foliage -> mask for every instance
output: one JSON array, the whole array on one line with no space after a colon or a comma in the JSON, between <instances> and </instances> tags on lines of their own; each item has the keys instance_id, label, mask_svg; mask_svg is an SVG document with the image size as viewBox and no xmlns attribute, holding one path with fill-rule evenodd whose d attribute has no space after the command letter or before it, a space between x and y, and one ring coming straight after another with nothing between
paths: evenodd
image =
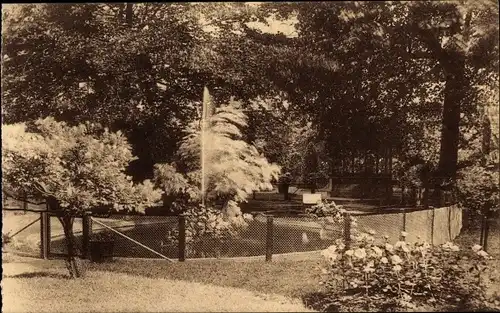
<instances>
[{"instance_id":1,"label":"foliage","mask_svg":"<svg viewBox=\"0 0 500 313\"><path fill-rule=\"evenodd\" d=\"M320 138L328 142L327 150L333 161L342 159L359 150L378 152L391 146L397 154L406 154L406 150L424 151L419 146L431 144L429 152L437 152L440 175L448 176L456 171L458 143L460 136L459 127L477 117L477 87L490 80L498 85L498 39L498 25L492 21L498 18L498 4L493 1L483 1L476 3L419 1L415 2L381 2L373 3L353 2L331 3L265 3L261 11L284 19L296 19L297 38L284 38L267 50L277 49L279 58L273 60L272 80L289 96L291 105L304 112L319 129ZM420 142L425 132L437 139L437 143Z\"/></svg>"},{"instance_id":2,"label":"foliage","mask_svg":"<svg viewBox=\"0 0 500 313\"><path fill-rule=\"evenodd\" d=\"M159 195L149 180L141 184L133 184L130 177L123 172L133 158L130 146L121 132L113 133L94 124L88 123L72 127L63 122L58 122L51 117L36 121L28 130L25 124L3 125L2 140L3 173L2 183L19 195L24 193L36 199L52 196L57 200L62 210L74 212L82 212L98 206L112 205L116 208L128 207L138 210L158 199Z\"/></svg>"},{"instance_id":3,"label":"foliage","mask_svg":"<svg viewBox=\"0 0 500 313\"><path fill-rule=\"evenodd\" d=\"M484 278L492 259L480 246L476 245L470 250L463 250L449 241L441 246L432 246L421 240L410 244L404 240L409 234L402 231L401 240L392 244L388 242L388 236L383 237L382 243L375 243L375 231L365 233L358 231L356 218L349 216L351 231L350 241L346 242L342 239L337 239L334 244L321 252L326 261L321 283L325 289L314 305L318 309L325 311L395 311L421 309L426 306L472 308L482 308L490 306L484 292L488 281ZM316 217L324 229L345 224L345 210L333 202L324 201L308 209L306 213L310 216Z\"/></svg>"},{"instance_id":4,"label":"foliage","mask_svg":"<svg viewBox=\"0 0 500 313\"><path fill-rule=\"evenodd\" d=\"M278 182L281 184L290 184L292 181L292 176L289 171L279 176Z\"/></svg>"},{"instance_id":5,"label":"foliage","mask_svg":"<svg viewBox=\"0 0 500 313\"><path fill-rule=\"evenodd\" d=\"M246 127L246 116L237 102L231 100L229 104L219 107L209 119L208 126L203 136L206 143L205 156L205 171L208 181L206 198L213 200L222 199L225 204L230 200L238 202L245 201L248 196L255 190L272 189L270 181L278 178L279 166L269 163L265 157L260 154L254 146L247 143L242 139L241 128ZM191 176L195 181L196 185L200 185L201 176L194 173L201 171L200 164L201 157L200 150L200 129L199 122L193 122L179 149L180 158L186 164Z\"/></svg>"},{"instance_id":6,"label":"foliage","mask_svg":"<svg viewBox=\"0 0 500 313\"><path fill-rule=\"evenodd\" d=\"M326 303L341 310L392 310L397 311L415 309L422 305L449 305L473 308L484 305L486 301L481 276L487 269L490 256L479 246L474 246L471 251L464 251L450 241L438 247L433 247L423 241L408 243L403 240L407 233L402 232L403 241L391 244L385 240L385 244L375 244L374 231L370 234L357 233L348 247L340 240L322 252L328 263L323 283L328 291Z\"/></svg>"},{"instance_id":7,"label":"foliage","mask_svg":"<svg viewBox=\"0 0 500 313\"><path fill-rule=\"evenodd\" d=\"M459 199L463 206L473 210L480 214L486 214L489 210L496 211L499 207L499 195L500 191L499 184L499 174L497 165L488 167L476 164L463 169L459 173L459 177L456 188Z\"/></svg>"},{"instance_id":8,"label":"foliage","mask_svg":"<svg viewBox=\"0 0 500 313\"><path fill-rule=\"evenodd\" d=\"M171 164L155 164L154 169L154 176L153 181L156 187L161 189L164 193L169 194L176 194L180 189L184 190L190 186L185 176L177 172L175 165Z\"/></svg>"},{"instance_id":9,"label":"foliage","mask_svg":"<svg viewBox=\"0 0 500 313\"><path fill-rule=\"evenodd\" d=\"M198 22L199 17L193 6L184 4L137 3L91 3L86 4L25 4L13 6L11 10L3 10L2 47L2 88L4 103L2 117L7 123L22 122L52 116L71 124L77 124L87 120L99 122L113 130L122 130L128 137L133 146L133 152L141 158L132 163L130 170L139 178L151 176L153 163L172 161L174 149L182 137L182 130L195 116L195 107L191 105L198 97L204 83L210 79L203 62L197 60L201 45L207 37ZM124 11L130 6L130 21Z\"/></svg>"},{"instance_id":10,"label":"foliage","mask_svg":"<svg viewBox=\"0 0 500 313\"><path fill-rule=\"evenodd\" d=\"M88 123L72 126L49 117L35 121L29 127L25 124L2 125L2 185L13 191L15 197L25 196L36 199L45 199L51 211L59 211L58 217L63 226L68 249L67 264L71 277L79 277L81 273L78 268L78 263L75 259L75 244L73 232L73 222L75 216L97 207L112 207L116 209L130 209L134 211L140 211L160 198L160 194L149 180L139 184L134 184L131 177L125 174L126 167L133 158L131 148L126 139L119 131L115 133L92 123Z\"/></svg>"},{"instance_id":11,"label":"foliage","mask_svg":"<svg viewBox=\"0 0 500 313\"><path fill-rule=\"evenodd\" d=\"M283 171L289 172L291 176L292 180L299 180L302 173L302 162L308 143L315 140L314 135L311 125L306 123L301 115L281 96L252 99L247 107L249 140L251 140L258 150L263 153L270 162L274 162L282 166Z\"/></svg>"},{"instance_id":12,"label":"foliage","mask_svg":"<svg viewBox=\"0 0 500 313\"><path fill-rule=\"evenodd\" d=\"M196 205L192 205L186 208L183 213L186 219L186 246L188 255L193 256L199 256L200 246L209 246L213 249L216 250L226 241L235 237L241 229L242 225L239 225L229 220L221 210L211 207L206 207L200 204ZM178 244L179 234L178 230L173 230L166 239L170 244Z\"/></svg>"},{"instance_id":13,"label":"foliage","mask_svg":"<svg viewBox=\"0 0 500 313\"><path fill-rule=\"evenodd\" d=\"M323 200L316 205L306 208L305 213L310 216L321 218L325 218L326 217L328 221L332 224L339 223L343 221L344 213L346 213L345 209L341 205L337 205L334 201L329 201Z\"/></svg>"}]
</instances>

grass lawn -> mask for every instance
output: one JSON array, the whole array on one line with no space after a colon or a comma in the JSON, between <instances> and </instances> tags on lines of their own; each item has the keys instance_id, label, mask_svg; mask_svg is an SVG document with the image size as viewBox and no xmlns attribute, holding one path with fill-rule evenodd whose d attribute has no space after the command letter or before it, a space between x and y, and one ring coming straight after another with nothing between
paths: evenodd
<instances>
[{"instance_id":1,"label":"grass lawn","mask_svg":"<svg viewBox=\"0 0 500 313\"><path fill-rule=\"evenodd\" d=\"M273 271L269 268L261 274L255 271L257 266L247 268L245 263L238 264L246 269L245 274L235 275L229 284L223 282L236 267L227 263L225 267L199 263L169 264L151 260L149 266L135 262L116 263L89 267L85 279L68 280L62 262L58 260L47 261L32 259L25 259L21 262L7 259L4 265L4 276L2 284L3 312L176 312L213 311L286 312L308 311L299 299L295 299L274 293L254 292L260 290L272 291L278 284L270 279L263 279L264 274ZM210 281L219 282L219 285L234 285L242 288L223 287L205 284ZM195 275L207 277L203 283L196 282ZM267 286L257 287L258 282L268 281ZM141 275L129 275L134 272L133 268ZM176 272L176 275L169 275L165 272ZM251 285L256 288L242 289ZM291 284L284 280L281 284ZM222 277L216 278L217 272ZM209 272L212 268L216 273ZM181 278L187 281L176 280ZM251 283L246 282L249 278Z\"/></svg>"},{"instance_id":2,"label":"grass lawn","mask_svg":"<svg viewBox=\"0 0 500 313\"><path fill-rule=\"evenodd\" d=\"M193 261L170 263L166 261L142 259L120 259L111 263L95 264L89 264L89 270L111 271L117 273L122 273L140 276L189 281L219 286L234 287L262 293L272 293L295 298L301 298L309 293L317 292L319 288L320 274L319 265L321 260L317 259L311 260L288 260L268 262L259 260L243 262L235 262L223 260L213 260Z\"/></svg>"}]
</instances>

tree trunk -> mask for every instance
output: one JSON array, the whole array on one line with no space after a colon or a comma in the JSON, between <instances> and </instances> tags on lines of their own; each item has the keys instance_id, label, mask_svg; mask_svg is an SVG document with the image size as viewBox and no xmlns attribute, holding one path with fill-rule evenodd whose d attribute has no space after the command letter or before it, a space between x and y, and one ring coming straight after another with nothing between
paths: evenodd
<instances>
[{"instance_id":1,"label":"tree trunk","mask_svg":"<svg viewBox=\"0 0 500 313\"><path fill-rule=\"evenodd\" d=\"M465 99L468 85L465 75L465 60L463 56L458 54L450 54L449 63L443 66L446 74L446 78L444 94L444 99L440 148L440 153L439 162L434 185L434 193L433 200L438 200L444 183L454 179L456 175L458 159L459 127L461 110L461 106Z\"/></svg>"},{"instance_id":2,"label":"tree trunk","mask_svg":"<svg viewBox=\"0 0 500 313\"><path fill-rule=\"evenodd\" d=\"M64 232L67 245L67 251L66 266L69 272L70 278L77 278L83 276L78 266L78 263L76 259L75 238L74 239L73 229L74 217L69 215L65 215L59 218L59 222L60 221L63 227Z\"/></svg>"},{"instance_id":3,"label":"tree trunk","mask_svg":"<svg viewBox=\"0 0 500 313\"><path fill-rule=\"evenodd\" d=\"M133 21L133 3L126 3L125 14L125 20L128 26L131 26Z\"/></svg>"}]
</instances>

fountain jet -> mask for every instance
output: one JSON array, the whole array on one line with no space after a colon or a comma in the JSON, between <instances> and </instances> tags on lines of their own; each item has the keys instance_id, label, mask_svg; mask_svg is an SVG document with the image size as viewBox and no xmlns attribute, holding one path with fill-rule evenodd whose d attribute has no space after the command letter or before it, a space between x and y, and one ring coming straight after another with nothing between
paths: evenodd
<instances>
[{"instance_id":1,"label":"fountain jet","mask_svg":"<svg viewBox=\"0 0 500 313\"><path fill-rule=\"evenodd\" d=\"M209 119L212 113L211 98L207 87L204 87L203 95L202 112L200 129L201 129L200 135L201 157L201 195L202 205L205 205L206 191L208 184L208 179L206 175L206 162L207 158L206 147L206 131L208 130L209 124L208 126Z\"/></svg>"}]
</instances>

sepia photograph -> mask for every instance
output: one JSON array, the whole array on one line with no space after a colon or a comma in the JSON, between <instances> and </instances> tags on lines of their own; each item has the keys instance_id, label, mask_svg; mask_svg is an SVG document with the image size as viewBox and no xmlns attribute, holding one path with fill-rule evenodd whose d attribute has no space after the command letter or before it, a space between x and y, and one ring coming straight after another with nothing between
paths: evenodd
<instances>
[{"instance_id":1,"label":"sepia photograph","mask_svg":"<svg viewBox=\"0 0 500 313\"><path fill-rule=\"evenodd\" d=\"M9 3L2 4L1 57L2 313L181 312L500 312L500 133L499 4L497 0L354 1Z\"/></svg>"}]
</instances>

